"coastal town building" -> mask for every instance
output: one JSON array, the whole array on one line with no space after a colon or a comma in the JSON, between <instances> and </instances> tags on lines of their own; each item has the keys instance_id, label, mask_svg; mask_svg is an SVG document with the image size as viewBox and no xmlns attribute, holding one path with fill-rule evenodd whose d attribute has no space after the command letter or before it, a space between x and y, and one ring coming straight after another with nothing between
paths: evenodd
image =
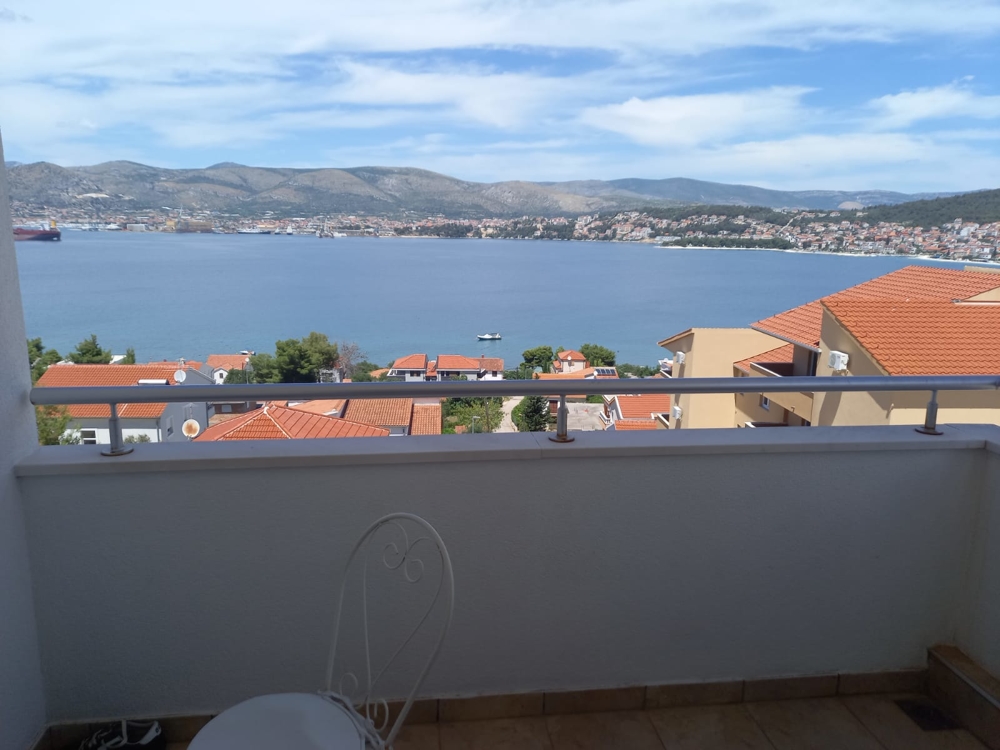
<instances>
[{"instance_id":1,"label":"coastal town building","mask_svg":"<svg viewBox=\"0 0 1000 750\"><path fill-rule=\"evenodd\" d=\"M553 373L562 373L564 374L586 369L591 365L583 354L574 350L564 350L556 354L556 358L552 366Z\"/></svg>"},{"instance_id":2,"label":"coastal town building","mask_svg":"<svg viewBox=\"0 0 1000 750\"><path fill-rule=\"evenodd\" d=\"M212 377L217 384L223 384L231 370L244 371L249 363L249 354L241 353L239 354L212 354L208 356L206 363L210 369Z\"/></svg>"},{"instance_id":3,"label":"coastal town building","mask_svg":"<svg viewBox=\"0 0 1000 750\"><path fill-rule=\"evenodd\" d=\"M148 364L57 364L50 366L36 383L36 387L98 387L160 385L183 387L187 385L211 385L213 380L201 370L173 362ZM122 404L117 411L125 440L140 440L152 442L173 442L189 440L182 434L181 427L186 420L196 420L200 432L208 427L211 411L208 404L201 402L184 403ZM67 432L78 437L82 444L111 444L109 427L110 409L107 404L73 405L65 407L71 419ZM178 380L178 373L184 373L183 381Z\"/></svg>"},{"instance_id":4,"label":"coastal town building","mask_svg":"<svg viewBox=\"0 0 1000 750\"><path fill-rule=\"evenodd\" d=\"M980 374L1000 372L1000 341L993 341L993 319L1000 307L1000 274L979 271L910 266L751 324L748 329L732 329L732 335L697 338L689 330L659 343L674 352L672 377L736 376L741 377ZM876 394L752 393L719 396L681 396L673 408L671 427L748 427L859 424L921 424L927 394L885 393ZM1000 423L997 398L994 392L969 392L961 394L939 394L939 419L943 421ZM761 337L759 351L740 355L732 341L752 341L753 333ZM697 368L707 357L717 365L712 373Z\"/></svg>"},{"instance_id":5,"label":"coastal town building","mask_svg":"<svg viewBox=\"0 0 1000 750\"><path fill-rule=\"evenodd\" d=\"M664 394L621 394L602 397L605 405L603 418L609 430L639 430L668 429L671 407L671 396Z\"/></svg>"},{"instance_id":6,"label":"coastal town building","mask_svg":"<svg viewBox=\"0 0 1000 750\"><path fill-rule=\"evenodd\" d=\"M388 437L389 430L344 419L322 415L269 403L258 409L225 422L210 427L196 438L195 442L209 442L247 440L302 439L363 437Z\"/></svg>"},{"instance_id":7,"label":"coastal town building","mask_svg":"<svg viewBox=\"0 0 1000 750\"><path fill-rule=\"evenodd\" d=\"M385 374L388 379L417 382L457 380L464 379L481 381L500 380L504 379L504 362L502 358L494 358L483 355L477 358L458 355L441 354L436 360L429 359L426 354L412 354L397 359Z\"/></svg>"}]
</instances>

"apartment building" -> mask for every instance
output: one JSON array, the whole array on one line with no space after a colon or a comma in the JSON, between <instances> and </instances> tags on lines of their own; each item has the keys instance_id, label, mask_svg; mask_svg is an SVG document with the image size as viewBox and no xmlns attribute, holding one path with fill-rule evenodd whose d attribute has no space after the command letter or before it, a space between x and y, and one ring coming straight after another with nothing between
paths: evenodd
<instances>
[{"instance_id":1,"label":"apartment building","mask_svg":"<svg viewBox=\"0 0 1000 750\"><path fill-rule=\"evenodd\" d=\"M197 368L172 362L149 364L83 364L61 363L50 366L38 381L35 387L97 387L159 385L183 386L188 385L212 385L212 378ZM170 442L187 440L180 429L188 419L198 422L200 432L208 426L212 410L208 404L201 402L184 403L126 404L120 407L118 412L124 439ZM107 404L70 405L66 408L71 420L67 431L77 435L83 444L95 444L106 445L111 443L109 425L110 409Z\"/></svg>"},{"instance_id":2,"label":"apartment building","mask_svg":"<svg viewBox=\"0 0 1000 750\"><path fill-rule=\"evenodd\" d=\"M440 354L436 360L429 359L426 354L411 354L396 360L385 374L388 379L401 380L405 382L419 382L467 379L481 381L500 380L504 379L504 359L482 356L477 358L460 355Z\"/></svg>"},{"instance_id":3,"label":"apartment building","mask_svg":"<svg viewBox=\"0 0 1000 750\"><path fill-rule=\"evenodd\" d=\"M751 324L748 329L691 329L659 343L674 352L673 377L776 377L824 375L979 374L1000 372L996 362L1000 349L976 320L987 326L1000 300L1000 274L971 269L957 270L918 266L910 266ZM766 392L711 396L683 395L675 402L670 427L746 427L892 423L913 425L922 422L926 395L894 393L834 395ZM997 422L990 393L942 394L940 420ZM882 335L882 315L891 327L891 339ZM756 340L760 347L753 353L739 347ZM905 368L897 365L904 352L908 359ZM947 355L954 351L964 352L960 359ZM694 333L708 330L716 333L699 336Z\"/></svg>"}]
</instances>

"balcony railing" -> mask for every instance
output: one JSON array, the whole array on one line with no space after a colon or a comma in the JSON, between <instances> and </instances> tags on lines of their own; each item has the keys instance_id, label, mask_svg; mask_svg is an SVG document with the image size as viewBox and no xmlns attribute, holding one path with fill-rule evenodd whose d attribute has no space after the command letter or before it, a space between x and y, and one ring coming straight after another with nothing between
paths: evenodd
<instances>
[{"instance_id":1,"label":"balcony railing","mask_svg":"<svg viewBox=\"0 0 1000 750\"><path fill-rule=\"evenodd\" d=\"M937 392L1000 390L1000 375L979 376L815 377L751 378L678 378L482 381L478 382L366 383L335 383L161 386L77 387L32 388L30 399L36 405L109 404L111 445L105 455L121 455L130 451L124 445L117 409L119 404L237 401L451 397L559 396L556 433L550 438L556 442L570 442L566 396L632 394L668 394L674 397L684 394L860 392L926 392L930 394L923 425L917 430L930 435L941 434L937 429Z\"/></svg>"}]
</instances>

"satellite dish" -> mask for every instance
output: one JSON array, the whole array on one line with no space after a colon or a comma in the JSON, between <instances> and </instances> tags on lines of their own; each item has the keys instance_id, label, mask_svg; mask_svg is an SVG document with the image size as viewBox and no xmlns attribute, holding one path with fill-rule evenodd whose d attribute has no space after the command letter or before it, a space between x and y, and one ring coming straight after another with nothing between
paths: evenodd
<instances>
[{"instance_id":1,"label":"satellite dish","mask_svg":"<svg viewBox=\"0 0 1000 750\"><path fill-rule=\"evenodd\" d=\"M175 382L179 383L183 383L186 379L186 372L180 368L179 370L175 371L173 375Z\"/></svg>"},{"instance_id":2,"label":"satellite dish","mask_svg":"<svg viewBox=\"0 0 1000 750\"><path fill-rule=\"evenodd\" d=\"M200 432L200 425L196 419L188 419L183 422L182 427L182 434L189 439L195 438Z\"/></svg>"}]
</instances>

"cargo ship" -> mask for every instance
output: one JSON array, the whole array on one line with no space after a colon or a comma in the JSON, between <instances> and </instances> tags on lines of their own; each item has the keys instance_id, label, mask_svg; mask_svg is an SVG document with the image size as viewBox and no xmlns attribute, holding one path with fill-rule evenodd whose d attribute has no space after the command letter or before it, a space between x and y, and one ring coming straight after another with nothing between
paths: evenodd
<instances>
[{"instance_id":1,"label":"cargo ship","mask_svg":"<svg viewBox=\"0 0 1000 750\"><path fill-rule=\"evenodd\" d=\"M16 227L13 230L13 236L16 241L61 241L61 231L57 229L55 221L50 221L48 229Z\"/></svg>"}]
</instances>

